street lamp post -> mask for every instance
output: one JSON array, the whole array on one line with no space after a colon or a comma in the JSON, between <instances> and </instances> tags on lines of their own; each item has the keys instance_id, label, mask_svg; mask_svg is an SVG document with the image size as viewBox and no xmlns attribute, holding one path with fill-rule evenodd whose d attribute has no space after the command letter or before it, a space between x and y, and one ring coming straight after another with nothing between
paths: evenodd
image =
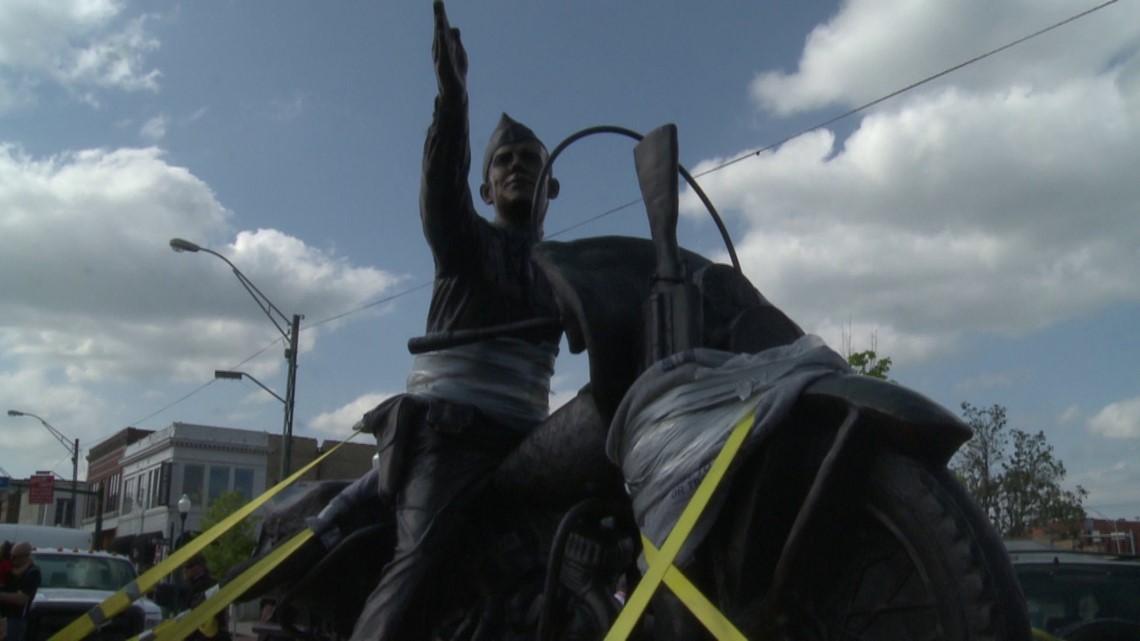
<instances>
[{"instance_id":1,"label":"street lamp post","mask_svg":"<svg viewBox=\"0 0 1140 641\"><path fill-rule=\"evenodd\" d=\"M185 523L189 512L192 506L192 503L188 495L184 493L177 503L177 507L180 518L180 528L178 540L181 540L185 532Z\"/></svg>"},{"instance_id":2,"label":"street lamp post","mask_svg":"<svg viewBox=\"0 0 1140 641\"><path fill-rule=\"evenodd\" d=\"M289 402L250 374L243 371L221 370L214 370L215 379L224 380L241 380L243 377L248 379L288 407ZM286 459L286 455L283 451L282 458L283 463L278 481L283 480L288 473L288 469L284 462ZM284 451L286 446L283 442L282 446Z\"/></svg>"},{"instance_id":3,"label":"street lamp post","mask_svg":"<svg viewBox=\"0 0 1140 641\"><path fill-rule=\"evenodd\" d=\"M230 380L239 380L246 377L282 403L286 403L286 400L248 373L243 371L221 370L215 370L215 379Z\"/></svg>"},{"instance_id":4,"label":"street lamp post","mask_svg":"<svg viewBox=\"0 0 1140 641\"><path fill-rule=\"evenodd\" d=\"M298 338L301 315L293 314L291 319L279 310L229 259L217 252L180 238L175 238L168 241L174 252L204 252L217 257L229 265L234 274L285 339L286 345L285 356L288 366L286 392L285 398L281 399L284 405L283 441L280 468L280 475L282 479L288 476L291 466L291 454L297 366Z\"/></svg>"},{"instance_id":5,"label":"street lamp post","mask_svg":"<svg viewBox=\"0 0 1140 641\"><path fill-rule=\"evenodd\" d=\"M77 503L77 477L79 446L79 439L77 438L71 441L41 417L33 413L9 409L6 414L13 417L25 416L35 418L71 453L73 466L72 487L72 493L70 507L72 527L78 528Z\"/></svg>"}]
</instances>

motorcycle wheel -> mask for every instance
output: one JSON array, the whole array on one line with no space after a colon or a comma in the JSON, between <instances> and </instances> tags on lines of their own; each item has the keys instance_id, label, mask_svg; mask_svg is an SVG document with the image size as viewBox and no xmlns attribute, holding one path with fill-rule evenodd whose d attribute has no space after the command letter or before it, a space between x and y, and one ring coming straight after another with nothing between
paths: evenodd
<instances>
[{"instance_id":1,"label":"motorcycle wheel","mask_svg":"<svg viewBox=\"0 0 1140 641\"><path fill-rule=\"evenodd\" d=\"M820 538L817 534L791 584L792 604L779 626L782 638L819 640L848 639L872 640L941 639L949 641L1000 641L1032 638L1024 598L1002 543L974 503L944 468L932 468L893 453L878 453L870 467L861 498L848 501Z\"/></svg>"}]
</instances>

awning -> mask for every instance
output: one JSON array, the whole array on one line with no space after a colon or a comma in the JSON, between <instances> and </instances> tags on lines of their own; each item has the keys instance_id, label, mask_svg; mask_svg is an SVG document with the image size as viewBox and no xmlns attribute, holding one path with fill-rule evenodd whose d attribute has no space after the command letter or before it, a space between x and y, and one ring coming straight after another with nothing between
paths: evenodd
<instances>
[{"instance_id":1,"label":"awning","mask_svg":"<svg viewBox=\"0 0 1140 641\"><path fill-rule=\"evenodd\" d=\"M114 539L113 539L107 549L108 551L126 556L129 556L136 535L125 535Z\"/></svg>"}]
</instances>

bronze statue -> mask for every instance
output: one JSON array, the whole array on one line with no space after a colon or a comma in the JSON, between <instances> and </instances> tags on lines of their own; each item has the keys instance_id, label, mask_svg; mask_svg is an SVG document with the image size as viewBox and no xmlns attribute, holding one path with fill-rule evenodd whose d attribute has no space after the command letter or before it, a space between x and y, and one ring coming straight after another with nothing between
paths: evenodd
<instances>
[{"instance_id":1,"label":"bronze statue","mask_svg":"<svg viewBox=\"0 0 1140 641\"><path fill-rule=\"evenodd\" d=\"M490 474L522 438L548 414L549 385L561 330L549 327L508 338L499 338L418 355L407 385L407 394L388 401L369 414L368 421L384 447L385 466L379 480L381 497L389 497L396 512L396 551L356 623L352 639L418 639L423 626L415 619L429 609L431 585L461 544L468 510L490 481ZM436 274L427 322L429 334L460 331L557 315L550 288L530 262L530 247L542 234L540 214L538 229L532 229L531 211L547 149L530 129L504 114L491 136L484 155L480 199L495 209L493 223L476 213L468 183L470 164L466 80L467 60L458 29L450 27L443 2L434 2L435 30L432 50L438 85L433 118L424 147L420 211L424 233L434 257ZM551 178L544 187L539 211L545 213L547 199L557 196L559 184Z\"/></svg>"},{"instance_id":2,"label":"bronze statue","mask_svg":"<svg viewBox=\"0 0 1140 641\"><path fill-rule=\"evenodd\" d=\"M1029 639L1028 615L1000 541L944 466L970 432L957 417L911 390L851 373L843 358L771 305L747 279L724 232L733 266L717 264L677 245L678 171L699 188L679 165L676 128L668 124L645 136L611 127L586 129L553 149L552 158L587 132L623 133L641 140L633 152L653 238L604 237L540 242L547 198L558 194L557 182L541 183L547 150L529 129L503 114L484 155L480 198L496 210L493 223L477 215L468 183L467 55L440 2L436 2L433 50L439 91L425 148L420 217L437 266L426 337L408 342L417 356L405 393L366 413L361 428L376 435L381 462L376 470L339 491L307 525L320 537L247 592L247 598L284 585L279 612L293 637L312 639L600 639L614 631L638 640L710 638L704 629L735 630L734 638L866 638ZM590 384L547 419L549 382L562 331L571 351L589 354ZM298 527L297 514L311 514L330 494L313 495L265 520L262 551ZM284 620L292 611L311 617L304 631ZM359 561L391 557L384 567Z\"/></svg>"}]
</instances>

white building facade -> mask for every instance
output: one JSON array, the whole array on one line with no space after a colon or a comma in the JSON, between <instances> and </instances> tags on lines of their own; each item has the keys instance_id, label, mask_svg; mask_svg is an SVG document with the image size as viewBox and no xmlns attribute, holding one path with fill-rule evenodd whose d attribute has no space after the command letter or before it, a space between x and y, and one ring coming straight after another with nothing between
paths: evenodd
<instances>
[{"instance_id":1,"label":"white building facade","mask_svg":"<svg viewBox=\"0 0 1140 641\"><path fill-rule=\"evenodd\" d=\"M155 563L172 542L183 538L184 533L200 530L201 519L210 503L226 491L237 490L248 501L266 490L266 471L269 449L269 434L261 432L177 422L129 445L122 457L122 502L117 524L117 539L131 541L131 553L136 562L145 566ZM177 503L184 494L189 498L191 506L183 522Z\"/></svg>"}]
</instances>

